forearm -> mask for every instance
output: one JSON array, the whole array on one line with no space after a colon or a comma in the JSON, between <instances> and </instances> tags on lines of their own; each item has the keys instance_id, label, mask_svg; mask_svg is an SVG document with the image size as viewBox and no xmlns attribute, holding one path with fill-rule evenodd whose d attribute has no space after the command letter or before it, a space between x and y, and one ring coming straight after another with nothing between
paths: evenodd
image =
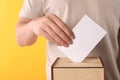
<instances>
[{"instance_id":1,"label":"forearm","mask_svg":"<svg viewBox=\"0 0 120 80\"><path fill-rule=\"evenodd\" d=\"M16 33L17 43L21 46L27 46L31 45L37 40L37 36L32 32L31 27L33 23L31 20L30 22L22 23L17 24Z\"/></svg>"}]
</instances>

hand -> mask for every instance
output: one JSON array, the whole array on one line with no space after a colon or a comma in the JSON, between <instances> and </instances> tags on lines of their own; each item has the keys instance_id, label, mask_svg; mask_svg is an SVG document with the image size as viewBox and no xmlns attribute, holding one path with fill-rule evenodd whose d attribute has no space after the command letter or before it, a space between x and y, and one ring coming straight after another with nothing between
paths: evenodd
<instances>
[{"instance_id":1,"label":"hand","mask_svg":"<svg viewBox=\"0 0 120 80\"><path fill-rule=\"evenodd\" d=\"M49 15L39 18L35 20L33 20L34 26L31 27L32 31L38 36L42 36L44 37L51 42L57 45L62 46L68 47L71 43L72 45L72 39L73 39L75 38L73 33L63 21L55 15L53 14L49 14Z\"/></svg>"}]
</instances>

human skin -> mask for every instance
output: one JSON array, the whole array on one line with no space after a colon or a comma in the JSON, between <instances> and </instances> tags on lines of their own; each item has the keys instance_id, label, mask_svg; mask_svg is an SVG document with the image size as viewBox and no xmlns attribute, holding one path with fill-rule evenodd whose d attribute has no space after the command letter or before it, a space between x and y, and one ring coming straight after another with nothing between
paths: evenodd
<instances>
[{"instance_id":1,"label":"human skin","mask_svg":"<svg viewBox=\"0 0 120 80\"><path fill-rule=\"evenodd\" d=\"M19 18L16 28L16 35L17 43L21 46L29 46L36 42L38 36L42 36L46 38L48 40L54 44L61 46L68 47L71 43L72 45L72 41L75 37L73 33L63 21L58 17L54 14L50 14L36 19L31 20L33 19L23 18L25 17L19 17Z\"/></svg>"}]
</instances>

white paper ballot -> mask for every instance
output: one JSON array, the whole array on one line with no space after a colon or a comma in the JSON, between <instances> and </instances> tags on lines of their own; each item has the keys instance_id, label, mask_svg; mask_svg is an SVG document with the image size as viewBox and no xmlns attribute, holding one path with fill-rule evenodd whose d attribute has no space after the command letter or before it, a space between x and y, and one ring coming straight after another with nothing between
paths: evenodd
<instances>
[{"instance_id":1,"label":"white paper ballot","mask_svg":"<svg viewBox=\"0 0 120 80\"><path fill-rule=\"evenodd\" d=\"M73 28L73 32L75 36L75 39L73 40L73 44L68 47L67 48L62 46L58 46L58 50L59 49L70 59L74 62L82 62L84 59L95 47L105 35L107 32L103 29L91 19L86 15L78 22L78 24Z\"/></svg>"}]
</instances>

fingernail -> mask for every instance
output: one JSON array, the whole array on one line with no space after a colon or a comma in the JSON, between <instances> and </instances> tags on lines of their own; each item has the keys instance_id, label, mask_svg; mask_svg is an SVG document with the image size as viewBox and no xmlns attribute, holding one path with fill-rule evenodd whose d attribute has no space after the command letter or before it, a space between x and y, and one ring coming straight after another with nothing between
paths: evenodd
<instances>
[{"instance_id":1,"label":"fingernail","mask_svg":"<svg viewBox=\"0 0 120 80\"><path fill-rule=\"evenodd\" d=\"M61 46L63 46L63 43L60 43Z\"/></svg>"},{"instance_id":2,"label":"fingernail","mask_svg":"<svg viewBox=\"0 0 120 80\"><path fill-rule=\"evenodd\" d=\"M75 36L71 36L71 39L75 39Z\"/></svg>"},{"instance_id":3,"label":"fingernail","mask_svg":"<svg viewBox=\"0 0 120 80\"><path fill-rule=\"evenodd\" d=\"M69 47L69 45L67 44L63 45L66 47Z\"/></svg>"},{"instance_id":4,"label":"fingernail","mask_svg":"<svg viewBox=\"0 0 120 80\"><path fill-rule=\"evenodd\" d=\"M73 42L72 40L70 44L73 44Z\"/></svg>"},{"instance_id":5,"label":"fingernail","mask_svg":"<svg viewBox=\"0 0 120 80\"><path fill-rule=\"evenodd\" d=\"M72 44L73 42L74 41L69 41L68 44Z\"/></svg>"}]
</instances>

